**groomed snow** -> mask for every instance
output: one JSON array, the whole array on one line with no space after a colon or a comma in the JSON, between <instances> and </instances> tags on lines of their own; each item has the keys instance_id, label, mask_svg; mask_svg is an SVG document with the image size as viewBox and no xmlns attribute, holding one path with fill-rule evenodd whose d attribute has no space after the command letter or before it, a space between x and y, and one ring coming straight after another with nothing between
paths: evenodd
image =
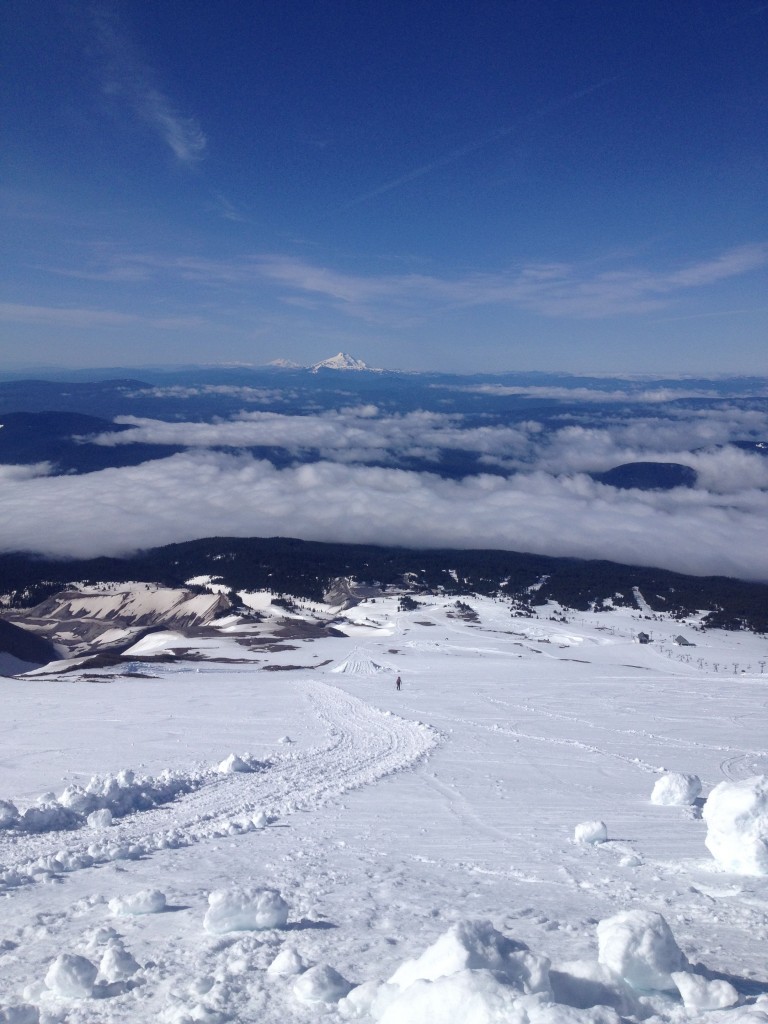
<instances>
[{"instance_id":1,"label":"groomed snow","mask_svg":"<svg viewBox=\"0 0 768 1024\"><path fill-rule=\"evenodd\" d=\"M652 1019L654 1024L758 1024L768 1011L768 877L753 871L765 834L765 639L744 634L698 633L693 654L672 643L684 624L654 618L651 645L635 643L646 613L640 609L578 614L542 609L538 620L515 618L504 603L473 597L477 623L454 618L455 601L423 598L417 613L399 612L395 597L359 606L348 613L357 638L327 637L264 646L257 664L217 664L232 639L194 641L205 660L146 666L127 676L124 667L0 682L4 727L0 783L0 1022L19 1024L305 1024L310 1021L412 1024L614 1024ZM707 805L664 806L650 799L655 784L676 775L699 778ZM334 672L355 645L357 663L397 667L403 690L395 691L394 672ZM605 824L604 841L574 842L576 825Z\"/></svg>"}]
</instances>

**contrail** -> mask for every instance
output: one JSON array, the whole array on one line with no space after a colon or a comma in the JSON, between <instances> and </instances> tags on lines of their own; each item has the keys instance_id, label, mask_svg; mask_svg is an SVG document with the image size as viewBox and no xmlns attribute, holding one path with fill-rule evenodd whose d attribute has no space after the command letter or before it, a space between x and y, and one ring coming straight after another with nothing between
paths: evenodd
<instances>
[{"instance_id":1,"label":"contrail","mask_svg":"<svg viewBox=\"0 0 768 1024\"><path fill-rule=\"evenodd\" d=\"M520 123L498 129L490 134L456 149L405 174L389 181L372 190L362 194L336 208L336 212L343 212L426 175L435 170L453 163L518 130L525 124L550 114L618 80L621 76L614 76L592 84L565 97L537 109Z\"/></svg>"}]
</instances>

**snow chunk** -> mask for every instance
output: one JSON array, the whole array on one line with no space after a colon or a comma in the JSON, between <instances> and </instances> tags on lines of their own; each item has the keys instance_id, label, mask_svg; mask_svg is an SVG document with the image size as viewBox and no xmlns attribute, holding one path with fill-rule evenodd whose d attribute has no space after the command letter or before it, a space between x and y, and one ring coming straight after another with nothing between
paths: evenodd
<instances>
[{"instance_id":1,"label":"snow chunk","mask_svg":"<svg viewBox=\"0 0 768 1024\"><path fill-rule=\"evenodd\" d=\"M102 829L110 827L113 819L112 812L107 808L103 808L92 812L87 816L87 823L90 828L95 829Z\"/></svg>"},{"instance_id":2,"label":"snow chunk","mask_svg":"<svg viewBox=\"0 0 768 1024\"><path fill-rule=\"evenodd\" d=\"M301 1002L312 1005L317 1004L334 1004L347 995L352 988L351 984L347 981L333 968L326 964L319 964L306 971L295 983L293 989L295 995Z\"/></svg>"},{"instance_id":3,"label":"snow chunk","mask_svg":"<svg viewBox=\"0 0 768 1024\"><path fill-rule=\"evenodd\" d=\"M604 822L597 820L579 823L575 828L574 833L574 838L575 842L583 844L599 844L605 842L608 836L607 827Z\"/></svg>"},{"instance_id":4,"label":"snow chunk","mask_svg":"<svg viewBox=\"0 0 768 1024\"><path fill-rule=\"evenodd\" d=\"M725 1009L735 1005L740 1001L739 993L729 982L722 980L714 980L710 981L699 975L686 972L672 972L672 977L679 990L685 1006L686 1010L694 1012Z\"/></svg>"},{"instance_id":5,"label":"snow chunk","mask_svg":"<svg viewBox=\"0 0 768 1024\"><path fill-rule=\"evenodd\" d=\"M291 744L293 741L290 736L286 735L282 735L284 736L279 737L277 741L280 744Z\"/></svg>"},{"instance_id":6,"label":"snow chunk","mask_svg":"<svg viewBox=\"0 0 768 1024\"><path fill-rule=\"evenodd\" d=\"M251 766L238 755L231 752L229 756L218 765L218 771L223 774L234 773L247 773L253 770Z\"/></svg>"},{"instance_id":7,"label":"snow chunk","mask_svg":"<svg viewBox=\"0 0 768 1024\"><path fill-rule=\"evenodd\" d=\"M209 906L204 918L204 926L207 931L214 934L221 934L233 931L270 929L283 927L287 923L288 913L288 905L277 890L266 888L218 890L211 893L208 898Z\"/></svg>"},{"instance_id":8,"label":"snow chunk","mask_svg":"<svg viewBox=\"0 0 768 1024\"><path fill-rule=\"evenodd\" d=\"M265 811L259 810L253 814L252 819L251 819L253 827L258 829L265 828L269 822L269 818Z\"/></svg>"},{"instance_id":9,"label":"snow chunk","mask_svg":"<svg viewBox=\"0 0 768 1024\"><path fill-rule=\"evenodd\" d=\"M671 772L664 775L656 781L651 796L651 802L656 805L669 806L681 806L692 805L701 793L701 781L697 776L681 773Z\"/></svg>"},{"instance_id":10,"label":"snow chunk","mask_svg":"<svg viewBox=\"0 0 768 1024\"><path fill-rule=\"evenodd\" d=\"M739 874L757 876L768 875L768 779L764 775L737 782L721 782L711 792L703 809L703 816L708 828L705 844L720 867L727 871Z\"/></svg>"},{"instance_id":11,"label":"snow chunk","mask_svg":"<svg viewBox=\"0 0 768 1024\"><path fill-rule=\"evenodd\" d=\"M119 982L130 978L141 968L131 953L119 942L111 941L100 960L99 971L103 979L109 983Z\"/></svg>"},{"instance_id":12,"label":"snow chunk","mask_svg":"<svg viewBox=\"0 0 768 1024\"><path fill-rule=\"evenodd\" d=\"M442 935L416 959L404 962L390 978L389 983L401 988L406 988L418 980L431 981L466 970L489 970L519 991L551 995L548 972L550 963L546 958L532 954L524 944L510 939L495 929L489 921L471 921L457 923Z\"/></svg>"},{"instance_id":13,"label":"snow chunk","mask_svg":"<svg viewBox=\"0 0 768 1024\"><path fill-rule=\"evenodd\" d=\"M643 991L674 991L676 986L671 974L675 972L685 971L688 967L687 959L679 948L664 917L657 912L641 910L628 910L598 923L597 930L599 952L598 961L619 975L635 989Z\"/></svg>"},{"instance_id":14,"label":"snow chunk","mask_svg":"<svg viewBox=\"0 0 768 1024\"><path fill-rule=\"evenodd\" d=\"M125 897L115 897L109 901L108 906L112 914L116 916L135 916L162 912L166 906L166 897L164 893L156 889L146 889Z\"/></svg>"},{"instance_id":15,"label":"snow chunk","mask_svg":"<svg viewBox=\"0 0 768 1024\"><path fill-rule=\"evenodd\" d=\"M58 956L50 966L45 976L45 985L55 995L66 998L84 998L92 995L97 973L97 968L91 961L84 957L78 955L65 953Z\"/></svg>"},{"instance_id":16,"label":"snow chunk","mask_svg":"<svg viewBox=\"0 0 768 1024\"><path fill-rule=\"evenodd\" d=\"M19 814L17 807L10 801L0 800L0 828L7 828L12 827L14 823L18 820Z\"/></svg>"},{"instance_id":17,"label":"snow chunk","mask_svg":"<svg viewBox=\"0 0 768 1024\"><path fill-rule=\"evenodd\" d=\"M633 1017L640 1020L647 1015L639 1000L637 993L615 972L605 965L592 961L578 960L556 965L557 969L550 970L550 977L555 1001L573 1008L586 1009L596 1006L610 1007L623 1017Z\"/></svg>"},{"instance_id":18,"label":"snow chunk","mask_svg":"<svg viewBox=\"0 0 768 1024\"><path fill-rule=\"evenodd\" d=\"M293 976L302 973L307 967L298 952L291 947L285 946L277 955L267 969L267 973L271 975L282 976Z\"/></svg>"}]
</instances>

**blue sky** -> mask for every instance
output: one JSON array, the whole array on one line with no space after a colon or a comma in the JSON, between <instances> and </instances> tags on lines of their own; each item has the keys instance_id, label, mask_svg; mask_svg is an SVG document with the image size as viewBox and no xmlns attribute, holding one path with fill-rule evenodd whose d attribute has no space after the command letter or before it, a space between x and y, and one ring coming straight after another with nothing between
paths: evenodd
<instances>
[{"instance_id":1,"label":"blue sky","mask_svg":"<svg viewBox=\"0 0 768 1024\"><path fill-rule=\"evenodd\" d=\"M263 362L280 357L311 363L343 348L373 365L417 369L664 373L768 373L768 248L766 102L768 91L768 3L751 0L620 0L522 0L499 2L324 0L130 3L71 0L6 0L2 12L3 120L0 329L2 365L104 366L201 362Z\"/></svg>"}]
</instances>

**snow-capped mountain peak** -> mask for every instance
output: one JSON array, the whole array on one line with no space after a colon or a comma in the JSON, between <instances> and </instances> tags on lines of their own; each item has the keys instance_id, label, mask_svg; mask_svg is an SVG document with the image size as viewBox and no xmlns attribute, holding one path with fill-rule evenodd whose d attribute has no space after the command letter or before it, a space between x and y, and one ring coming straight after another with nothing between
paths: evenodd
<instances>
[{"instance_id":1,"label":"snow-capped mountain peak","mask_svg":"<svg viewBox=\"0 0 768 1024\"><path fill-rule=\"evenodd\" d=\"M315 364L311 368L314 373L321 369L346 370L354 370L359 371L371 369L363 362L346 353L340 352L338 354Z\"/></svg>"},{"instance_id":2,"label":"snow-capped mountain peak","mask_svg":"<svg viewBox=\"0 0 768 1024\"><path fill-rule=\"evenodd\" d=\"M270 367L282 369L301 369L301 364L289 359L277 358L276 359L269 361L266 365Z\"/></svg>"}]
</instances>

